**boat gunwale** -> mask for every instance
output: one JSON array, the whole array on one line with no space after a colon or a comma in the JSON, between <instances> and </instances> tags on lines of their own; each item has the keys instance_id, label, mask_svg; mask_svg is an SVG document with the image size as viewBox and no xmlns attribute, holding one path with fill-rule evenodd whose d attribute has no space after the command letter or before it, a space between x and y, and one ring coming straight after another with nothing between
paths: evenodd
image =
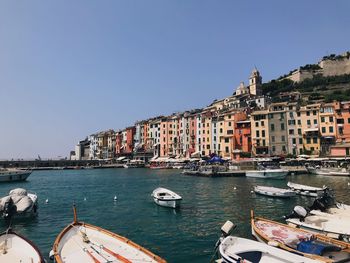
<instances>
[{"instance_id":1,"label":"boat gunwale","mask_svg":"<svg viewBox=\"0 0 350 263\"><path fill-rule=\"evenodd\" d=\"M40 263L46 263L46 262L38 247L34 244L34 242L27 238L23 236L22 235L15 232L11 229L8 229L10 230L0 233L0 237L7 234L12 234L24 240L25 241L35 250L39 257Z\"/></svg>"},{"instance_id":2,"label":"boat gunwale","mask_svg":"<svg viewBox=\"0 0 350 263\"><path fill-rule=\"evenodd\" d=\"M275 224L292 229L296 229L301 232L305 233L309 233L311 232L300 228L295 228L288 225L284 224L271 220L260 217L255 217L252 209L251 211L251 226L256 235L266 243L273 241L277 243L280 248L288 251L294 253L299 254L312 259L319 260L328 263L336 262L334 260L318 255L301 252L286 245L285 244L275 240L273 240L267 236L255 225L255 221L263 221ZM346 243L346 242L334 239L321 234L312 233L316 240L318 240L332 244L332 245L336 245L342 248L342 252L350 253L350 244Z\"/></svg>"},{"instance_id":3,"label":"boat gunwale","mask_svg":"<svg viewBox=\"0 0 350 263\"><path fill-rule=\"evenodd\" d=\"M119 235L103 228L96 226L84 222L76 221L78 222L73 222L65 227L60 233L57 237L54 243L53 248L54 255L56 262L57 263L63 263L61 257L58 252L58 247L60 242L65 234L67 234L73 227L80 226L84 226L103 233L108 235L109 236L117 239L135 248L151 257L156 261L162 263L166 263L166 260L163 259L159 256L155 254L143 247L135 243L129 239L125 237Z\"/></svg>"}]
</instances>

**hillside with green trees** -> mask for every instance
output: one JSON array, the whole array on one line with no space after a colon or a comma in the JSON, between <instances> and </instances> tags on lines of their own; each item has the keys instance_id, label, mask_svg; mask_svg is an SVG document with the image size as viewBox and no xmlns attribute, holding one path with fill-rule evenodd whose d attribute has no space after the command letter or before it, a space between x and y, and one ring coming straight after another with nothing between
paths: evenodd
<instances>
[{"instance_id":1,"label":"hillside with green trees","mask_svg":"<svg viewBox=\"0 0 350 263\"><path fill-rule=\"evenodd\" d=\"M286 92L299 91L304 96L309 96L309 101L316 100L323 100L326 102L330 102L334 100L341 101L350 100L350 73L345 75L324 77L321 75L316 75L311 79L307 79L299 83L295 83L289 79L277 80L273 80L269 82L262 84L263 94L271 97L274 102L279 101L278 95L282 92Z\"/></svg>"}]
</instances>

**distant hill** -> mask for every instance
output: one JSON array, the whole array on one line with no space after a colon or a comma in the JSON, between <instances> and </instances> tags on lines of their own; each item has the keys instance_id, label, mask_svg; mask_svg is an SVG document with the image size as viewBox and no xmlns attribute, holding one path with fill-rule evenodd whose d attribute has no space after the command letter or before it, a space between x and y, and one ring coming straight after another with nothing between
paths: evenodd
<instances>
[{"instance_id":1,"label":"distant hill","mask_svg":"<svg viewBox=\"0 0 350 263\"><path fill-rule=\"evenodd\" d=\"M327 102L335 100L350 100L350 52L345 53L337 56L333 54L329 56L323 57L321 61L317 64L310 64L303 66L296 70L292 71L285 75L275 80L262 84L263 94L271 97L273 101L279 101L279 94L282 92L291 92L296 91L300 92L304 101L325 101Z\"/></svg>"}]
</instances>

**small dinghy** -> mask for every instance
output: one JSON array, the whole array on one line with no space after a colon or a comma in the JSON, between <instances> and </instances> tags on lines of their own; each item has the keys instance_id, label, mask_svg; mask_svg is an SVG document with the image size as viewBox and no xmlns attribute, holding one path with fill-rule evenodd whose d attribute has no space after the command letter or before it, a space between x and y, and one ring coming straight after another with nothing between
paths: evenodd
<instances>
[{"instance_id":1,"label":"small dinghy","mask_svg":"<svg viewBox=\"0 0 350 263\"><path fill-rule=\"evenodd\" d=\"M29 240L22 236L16 233L10 229L0 235L0 262L9 263L15 262L32 263L45 263L45 261L37 247Z\"/></svg>"},{"instance_id":2,"label":"small dinghy","mask_svg":"<svg viewBox=\"0 0 350 263\"><path fill-rule=\"evenodd\" d=\"M82 222L77 221L76 209L74 205L74 221L70 224L59 234L54 243L53 249L50 253L50 259L54 259L58 263L76 263L80 262L89 263L116 263L147 262L154 263L158 262L165 263L166 261L153 253L126 238L99 227Z\"/></svg>"},{"instance_id":3,"label":"small dinghy","mask_svg":"<svg viewBox=\"0 0 350 263\"><path fill-rule=\"evenodd\" d=\"M306 185L298 184L290 182L288 182L287 185L290 188L298 194L301 195L313 197L316 197L322 193L328 187L324 186L322 188L318 187L314 187Z\"/></svg>"},{"instance_id":4,"label":"small dinghy","mask_svg":"<svg viewBox=\"0 0 350 263\"><path fill-rule=\"evenodd\" d=\"M154 190L151 195L153 198L155 203L161 206L174 208L179 207L182 200L182 197L174 192L168 189L164 188L158 188Z\"/></svg>"},{"instance_id":5,"label":"small dinghy","mask_svg":"<svg viewBox=\"0 0 350 263\"><path fill-rule=\"evenodd\" d=\"M350 244L345 242L333 239L320 234L316 234L312 232L296 228L270 220L257 217L255 219L253 211L251 211L251 221L252 235L259 241L263 243L269 244L293 253L302 255L309 258L323 262L331 263L332 262L350 262Z\"/></svg>"},{"instance_id":6,"label":"small dinghy","mask_svg":"<svg viewBox=\"0 0 350 263\"><path fill-rule=\"evenodd\" d=\"M222 228L222 236L216 244L215 253L219 259L215 262L232 263L237 263L250 262L259 263L257 262L266 263L315 263L319 261L296 254L291 253L268 245L247 239L229 235L233 228L235 227L231 221L227 221Z\"/></svg>"},{"instance_id":7,"label":"small dinghy","mask_svg":"<svg viewBox=\"0 0 350 263\"><path fill-rule=\"evenodd\" d=\"M254 192L263 195L273 197L288 198L293 197L297 194L294 191L287 189L273 187L263 186L255 186L254 188Z\"/></svg>"}]
</instances>

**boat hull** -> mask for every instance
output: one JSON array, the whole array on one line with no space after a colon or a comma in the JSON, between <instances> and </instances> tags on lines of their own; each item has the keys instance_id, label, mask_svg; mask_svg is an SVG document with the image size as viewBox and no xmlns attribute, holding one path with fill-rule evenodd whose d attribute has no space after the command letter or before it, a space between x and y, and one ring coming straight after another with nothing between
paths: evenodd
<instances>
[{"instance_id":1,"label":"boat hull","mask_svg":"<svg viewBox=\"0 0 350 263\"><path fill-rule=\"evenodd\" d=\"M290 198L295 196L296 194L295 192L288 190L283 189L279 189L275 191L272 190L274 189L269 189L269 187L255 187L254 190L254 192L258 194L267 196L271 197L286 198Z\"/></svg>"},{"instance_id":2,"label":"boat hull","mask_svg":"<svg viewBox=\"0 0 350 263\"><path fill-rule=\"evenodd\" d=\"M246 177L260 178L271 179L284 179L287 175L289 171L287 170L277 169L279 170L250 170L246 171Z\"/></svg>"},{"instance_id":3,"label":"boat hull","mask_svg":"<svg viewBox=\"0 0 350 263\"><path fill-rule=\"evenodd\" d=\"M23 181L27 179L30 176L31 172L32 171L22 171L14 172L10 171L12 172L1 172L0 175L0 183L3 182L10 182Z\"/></svg>"},{"instance_id":4,"label":"boat hull","mask_svg":"<svg viewBox=\"0 0 350 263\"><path fill-rule=\"evenodd\" d=\"M182 201L181 199L173 200L161 200L157 198L154 197L154 201L157 205L165 207L175 208L180 207L181 201Z\"/></svg>"}]
</instances>

